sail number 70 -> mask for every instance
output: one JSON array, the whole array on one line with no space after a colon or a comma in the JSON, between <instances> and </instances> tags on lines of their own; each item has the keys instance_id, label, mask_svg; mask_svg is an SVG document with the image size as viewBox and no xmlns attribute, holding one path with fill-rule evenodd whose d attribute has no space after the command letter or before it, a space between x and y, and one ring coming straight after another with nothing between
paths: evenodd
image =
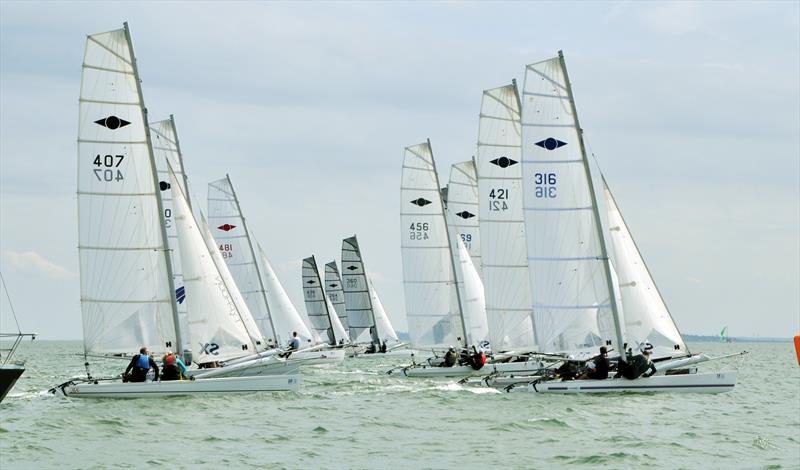
<instances>
[{"instance_id":1,"label":"sail number 70","mask_svg":"<svg viewBox=\"0 0 800 470\"><path fill-rule=\"evenodd\" d=\"M534 173L535 195L538 198L557 198L556 189L557 178L555 173Z\"/></svg>"}]
</instances>

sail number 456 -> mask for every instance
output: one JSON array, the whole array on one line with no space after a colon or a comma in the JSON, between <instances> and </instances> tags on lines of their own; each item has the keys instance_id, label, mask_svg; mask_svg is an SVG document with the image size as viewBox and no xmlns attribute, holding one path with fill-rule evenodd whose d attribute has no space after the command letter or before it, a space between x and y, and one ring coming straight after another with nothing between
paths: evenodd
<instances>
[{"instance_id":1,"label":"sail number 456","mask_svg":"<svg viewBox=\"0 0 800 470\"><path fill-rule=\"evenodd\" d=\"M107 155L101 156L99 153L94 160L92 164L99 168L93 169L95 175L99 181L111 182L124 180L123 173L118 168L124 159L125 155Z\"/></svg>"},{"instance_id":2,"label":"sail number 456","mask_svg":"<svg viewBox=\"0 0 800 470\"><path fill-rule=\"evenodd\" d=\"M429 237L427 232L429 228L429 223L417 222L415 223L411 223L409 230L409 238L412 240L427 240Z\"/></svg>"},{"instance_id":3,"label":"sail number 456","mask_svg":"<svg viewBox=\"0 0 800 470\"><path fill-rule=\"evenodd\" d=\"M535 195L538 198L553 198L557 197L556 188L557 179L555 173L534 173Z\"/></svg>"}]
</instances>

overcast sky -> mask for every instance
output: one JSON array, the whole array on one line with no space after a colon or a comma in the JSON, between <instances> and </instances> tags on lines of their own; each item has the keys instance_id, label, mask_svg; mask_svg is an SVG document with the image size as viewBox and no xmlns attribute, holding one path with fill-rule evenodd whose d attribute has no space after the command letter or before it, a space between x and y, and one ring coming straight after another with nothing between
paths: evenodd
<instances>
[{"instance_id":1,"label":"overcast sky","mask_svg":"<svg viewBox=\"0 0 800 470\"><path fill-rule=\"evenodd\" d=\"M0 7L0 265L23 329L38 332L43 340L81 338L76 217L76 140L81 63L86 35L114 29L129 21L150 117L156 121L174 113L193 195L205 207L206 183L230 173L249 223L298 307L303 309L300 276L301 259L314 253L321 265L339 255L342 237L358 234L367 267L396 328L406 331L400 254L399 187L403 148L430 137L442 179L449 175L449 166L474 155L481 90L523 80L524 64L549 58L564 49L582 127L681 331L714 334L727 324L731 335L790 336L800 332L800 7L798 2L662 3L651 2L457 3L202 3L1 2ZM9 330L6 303L1 330Z\"/></svg>"}]
</instances>

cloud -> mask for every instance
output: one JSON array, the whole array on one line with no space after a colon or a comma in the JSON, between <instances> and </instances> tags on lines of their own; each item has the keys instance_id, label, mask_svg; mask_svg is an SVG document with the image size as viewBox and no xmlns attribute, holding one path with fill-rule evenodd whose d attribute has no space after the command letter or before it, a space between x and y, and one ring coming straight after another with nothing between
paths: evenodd
<instances>
[{"instance_id":1,"label":"cloud","mask_svg":"<svg viewBox=\"0 0 800 470\"><path fill-rule=\"evenodd\" d=\"M48 277L59 279L63 279L70 278L74 276L72 272L46 259L36 252L32 251L22 252L18 252L7 250L4 253L12 269L24 272L42 274Z\"/></svg>"}]
</instances>

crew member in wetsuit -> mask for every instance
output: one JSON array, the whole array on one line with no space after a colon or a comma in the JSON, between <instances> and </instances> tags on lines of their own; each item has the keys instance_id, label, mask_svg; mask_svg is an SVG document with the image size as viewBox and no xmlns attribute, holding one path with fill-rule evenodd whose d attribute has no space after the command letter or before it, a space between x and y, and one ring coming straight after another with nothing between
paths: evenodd
<instances>
[{"instance_id":1,"label":"crew member in wetsuit","mask_svg":"<svg viewBox=\"0 0 800 470\"><path fill-rule=\"evenodd\" d=\"M295 330L292 335L292 337L289 341L287 345L287 349L290 350L295 350L300 349L301 342L297 332Z\"/></svg>"},{"instance_id":2,"label":"crew member in wetsuit","mask_svg":"<svg viewBox=\"0 0 800 470\"><path fill-rule=\"evenodd\" d=\"M473 346L474 354L470 355L469 362L471 366L474 370L479 370L485 365L487 360L486 355L482 350L479 350Z\"/></svg>"},{"instance_id":3,"label":"crew member in wetsuit","mask_svg":"<svg viewBox=\"0 0 800 470\"><path fill-rule=\"evenodd\" d=\"M620 362L619 369L617 376L621 376L631 380L641 377L650 377L658 371L650 358L653 346L648 343L641 347L641 354L633 356L626 362Z\"/></svg>"},{"instance_id":4,"label":"crew member in wetsuit","mask_svg":"<svg viewBox=\"0 0 800 470\"><path fill-rule=\"evenodd\" d=\"M185 379L188 375L188 369L182 361L177 355L169 351L162 359L163 364L161 374L161 381L178 380Z\"/></svg>"},{"instance_id":5,"label":"crew member in wetsuit","mask_svg":"<svg viewBox=\"0 0 800 470\"><path fill-rule=\"evenodd\" d=\"M381 343L380 352L382 353L386 353L388 348L386 340L385 340Z\"/></svg>"},{"instance_id":6,"label":"crew member in wetsuit","mask_svg":"<svg viewBox=\"0 0 800 470\"><path fill-rule=\"evenodd\" d=\"M609 374L609 362L607 356L607 349L605 346L601 346L599 355L593 358L587 364L588 370L577 379L581 380L585 379L600 380L607 379Z\"/></svg>"},{"instance_id":7,"label":"crew member in wetsuit","mask_svg":"<svg viewBox=\"0 0 800 470\"><path fill-rule=\"evenodd\" d=\"M147 347L142 347L139 354L133 356L123 375L124 381L133 382L146 382L147 374L151 368L155 370L155 375L154 379L156 382L159 378L159 369L156 363L150 355Z\"/></svg>"},{"instance_id":8,"label":"crew member in wetsuit","mask_svg":"<svg viewBox=\"0 0 800 470\"><path fill-rule=\"evenodd\" d=\"M450 347L444 357L443 367L453 367L456 363L458 359L458 354L454 347Z\"/></svg>"}]
</instances>

